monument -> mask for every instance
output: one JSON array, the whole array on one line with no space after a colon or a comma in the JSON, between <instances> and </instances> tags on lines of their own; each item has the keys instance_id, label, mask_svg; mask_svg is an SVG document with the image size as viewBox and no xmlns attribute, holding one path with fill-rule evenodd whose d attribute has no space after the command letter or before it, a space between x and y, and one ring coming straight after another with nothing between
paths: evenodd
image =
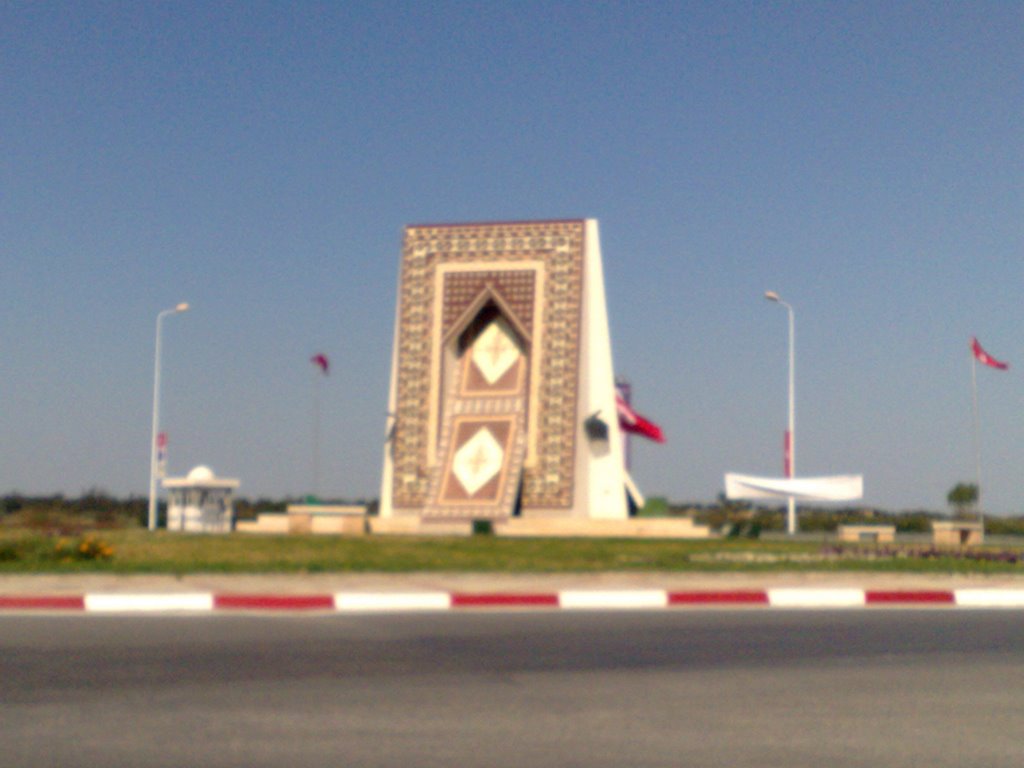
<instances>
[{"instance_id":1,"label":"monument","mask_svg":"<svg viewBox=\"0 0 1024 768\"><path fill-rule=\"evenodd\" d=\"M430 525L520 519L627 520L627 483L617 410L597 220L588 219L474 224L411 225L405 229L400 274L379 520Z\"/></svg>"}]
</instances>

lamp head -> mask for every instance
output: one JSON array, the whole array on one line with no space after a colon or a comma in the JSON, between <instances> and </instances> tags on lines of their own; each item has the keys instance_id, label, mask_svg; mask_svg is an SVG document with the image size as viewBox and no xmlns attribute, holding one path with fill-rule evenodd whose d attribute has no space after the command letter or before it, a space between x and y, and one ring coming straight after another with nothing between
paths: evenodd
<instances>
[{"instance_id":1,"label":"lamp head","mask_svg":"<svg viewBox=\"0 0 1024 768\"><path fill-rule=\"evenodd\" d=\"M765 292L764 296L767 300L775 302L780 302L781 300L779 295L777 292L769 290Z\"/></svg>"},{"instance_id":2,"label":"lamp head","mask_svg":"<svg viewBox=\"0 0 1024 768\"><path fill-rule=\"evenodd\" d=\"M187 302L183 302L178 304L175 308L175 312L184 312L189 310L190 306Z\"/></svg>"}]
</instances>

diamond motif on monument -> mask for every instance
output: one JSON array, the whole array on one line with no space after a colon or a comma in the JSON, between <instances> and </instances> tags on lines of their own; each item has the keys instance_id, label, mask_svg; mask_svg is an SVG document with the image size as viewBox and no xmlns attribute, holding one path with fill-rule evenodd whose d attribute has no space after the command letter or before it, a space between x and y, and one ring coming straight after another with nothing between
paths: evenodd
<instances>
[{"instance_id":1,"label":"diamond motif on monument","mask_svg":"<svg viewBox=\"0 0 1024 768\"><path fill-rule=\"evenodd\" d=\"M452 471L468 494L472 496L487 483L501 470L504 452L501 446L486 427L482 427L456 451L452 463Z\"/></svg>"},{"instance_id":2,"label":"diamond motif on monument","mask_svg":"<svg viewBox=\"0 0 1024 768\"><path fill-rule=\"evenodd\" d=\"M473 344L472 359L476 366L484 377L488 384L492 385L500 379L516 362L520 355L518 347L507 331L500 322L496 321L489 324Z\"/></svg>"}]
</instances>

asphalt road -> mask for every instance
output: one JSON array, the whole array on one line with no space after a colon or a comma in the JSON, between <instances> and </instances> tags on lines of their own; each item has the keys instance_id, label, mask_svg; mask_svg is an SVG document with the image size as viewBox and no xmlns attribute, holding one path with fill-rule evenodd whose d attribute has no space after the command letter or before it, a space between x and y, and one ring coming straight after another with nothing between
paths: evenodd
<instances>
[{"instance_id":1,"label":"asphalt road","mask_svg":"<svg viewBox=\"0 0 1024 768\"><path fill-rule=\"evenodd\" d=\"M1024 762L1024 614L1017 611L752 611L628 613L482 613L386 616L206 616L202 617L0 616L0 766L57 766L288 766L715 766L916 766L1021 766Z\"/></svg>"}]
</instances>

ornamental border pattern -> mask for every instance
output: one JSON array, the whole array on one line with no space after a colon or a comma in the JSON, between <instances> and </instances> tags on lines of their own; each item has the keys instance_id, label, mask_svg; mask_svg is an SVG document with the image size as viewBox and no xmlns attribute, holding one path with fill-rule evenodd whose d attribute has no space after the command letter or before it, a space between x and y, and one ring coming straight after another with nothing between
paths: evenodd
<instances>
[{"instance_id":1,"label":"ornamental border pattern","mask_svg":"<svg viewBox=\"0 0 1024 768\"><path fill-rule=\"evenodd\" d=\"M393 446L393 505L398 508L423 508L428 502L430 470L426 463L428 454L432 339L434 325L444 319L433 317L435 272L440 264L478 265L494 262L542 261L545 276L539 321L545 329L540 356L539 410L536 463L523 470L523 508L571 508L573 501L577 391L580 350L585 226L584 220L563 221L423 226L407 226L404 239L400 281L396 423Z\"/></svg>"}]
</instances>

